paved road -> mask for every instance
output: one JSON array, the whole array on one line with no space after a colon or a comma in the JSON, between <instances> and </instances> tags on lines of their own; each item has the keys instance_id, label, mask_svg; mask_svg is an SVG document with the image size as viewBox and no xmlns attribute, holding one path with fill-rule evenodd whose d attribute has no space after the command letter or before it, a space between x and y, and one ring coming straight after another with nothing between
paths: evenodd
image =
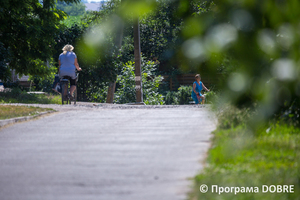
<instances>
[{"instance_id":1,"label":"paved road","mask_svg":"<svg viewBox=\"0 0 300 200\"><path fill-rule=\"evenodd\" d=\"M205 160L205 155L209 147L210 134L215 128L215 124L207 109L190 106L174 107L153 107L149 109L137 109L129 107L122 109L117 107L113 108L84 108L77 107L72 110L70 106L65 110L61 107L62 112L50 115L31 121L17 124L0 129L0 200L178 200L185 199L187 193L192 182L186 179L194 176L202 167L201 161Z\"/></svg>"}]
</instances>

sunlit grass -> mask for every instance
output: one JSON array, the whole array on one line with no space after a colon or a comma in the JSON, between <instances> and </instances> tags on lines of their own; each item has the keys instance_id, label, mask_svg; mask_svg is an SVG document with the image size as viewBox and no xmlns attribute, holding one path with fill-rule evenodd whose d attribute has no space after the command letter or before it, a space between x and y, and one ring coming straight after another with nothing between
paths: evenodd
<instances>
[{"instance_id":1,"label":"sunlit grass","mask_svg":"<svg viewBox=\"0 0 300 200\"><path fill-rule=\"evenodd\" d=\"M201 199L226 199L230 200L235 199L281 199L299 199L300 193L300 146L300 129L283 123L272 123L258 130L252 131L243 124L242 126L233 126L229 128L228 124L219 126L219 129L214 132L214 137L212 143L212 147L209 151L208 155L206 168L198 175L194 179L194 187L189 198L190 200ZM217 185L223 187L259 187L260 191L257 193L239 193L235 195L234 193L225 193L220 194L211 192L212 185ZM261 189L262 185L294 185L294 193L262 193ZM206 184L210 188L207 193L200 193L199 188L201 184ZM234 116L245 121L245 113L235 113L238 115L242 115L242 117Z\"/></svg>"},{"instance_id":2,"label":"sunlit grass","mask_svg":"<svg viewBox=\"0 0 300 200\"><path fill-rule=\"evenodd\" d=\"M20 89L14 89L10 92L0 92L0 104L7 103L24 103L35 104L33 103L40 104L61 104L61 96L59 95L55 95L44 93L46 94L28 94L27 92L19 90Z\"/></svg>"},{"instance_id":3,"label":"sunlit grass","mask_svg":"<svg viewBox=\"0 0 300 200\"><path fill-rule=\"evenodd\" d=\"M26 116L33 116L39 113L49 111L53 109L47 108L43 108L35 107L29 106L31 107L25 106L18 106L4 105L0 105L0 120L11 118Z\"/></svg>"}]
</instances>

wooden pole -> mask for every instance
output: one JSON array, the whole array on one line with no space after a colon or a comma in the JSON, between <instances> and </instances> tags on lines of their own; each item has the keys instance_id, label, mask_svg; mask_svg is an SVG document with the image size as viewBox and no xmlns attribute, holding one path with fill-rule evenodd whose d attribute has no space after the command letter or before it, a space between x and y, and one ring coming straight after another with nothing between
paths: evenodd
<instances>
[{"instance_id":1,"label":"wooden pole","mask_svg":"<svg viewBox=\"0 0 300 200\"><path fill-rule=\"evenodd\" d=\"M135 65L135 76L136 88L135 86L136 92L136 103L142 103L143 101L142 83L141 68L141 56L140 37L139 20L140 19L136 18L134 20L134 27L133 25L134 31L134 47Z\"/></svg>"}]
</instances>

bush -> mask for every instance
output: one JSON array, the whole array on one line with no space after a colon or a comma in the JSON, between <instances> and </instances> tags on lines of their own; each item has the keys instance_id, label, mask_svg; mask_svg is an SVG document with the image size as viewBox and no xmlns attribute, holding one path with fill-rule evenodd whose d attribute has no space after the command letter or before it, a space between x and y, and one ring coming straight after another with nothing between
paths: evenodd
<instances>
[{"instance_id":1,"label":"bush","mask_svg":"<svg viewBox=\"0 0 300 200\"><path fill-rule=\"evenodd\" d=\"M163 97L158 91L159 86L163 78L160 75L158 76L155 75L156 68L156 64L150 61L146 61L142 57L142 75L143 87L142 85L144 103L148 105L159 105L164 104ZM130 61L124 65L120 75L117 78L117 90L115 94L115 100L114 98L115 103L125 103L136 102L135 81L134 66L134 62Z\"/></svg>"},{"instance_id":2,"label":"bush","mask_svg":"<svg viewBox=\"0 0 300 200\"><path fill-rule=\"evenodd\" d=\"M193 101L191 95L192 90L192 86L182 86L178 88L177 97L178 95L178 100L180 105L187 104L189 104L190 101Z\"/></svg>"},{"instance_id":3,"label":"bush","mask_svg":"<svg viewBox=\"0 0 300 200\"><path fill-rule=\"evenodd\" d=\"M231 129L235 128L239 126L246 126L246 122L249 122L250 119L253 114L253 111L251 112L250 108L245 108L239 109L231 105L227 105L221 110L217 111L218 121L218 127L221 129Z\"/></svg>"},{"instance_id":4,"label":"bush","mask_svg":"<svg viewBox=\"0 0 300 200\"><path fill-rule=\"evenodd\" d=\"M165 103L168 105L179 105L189 104L190 101L193 101L191 97L192 87L190 86L180 86L177 92L172 91L167 92L167 93L165 97Z\"/></svg>"},{"instance_id":5,"label":"bush","mask_svg":"<svg viewBox=\"0 0 300 200\"><path fill-rule=\"evenodd\" d=\"M244 187L257 187L261 188L262 185L294 185L294 193L262 193L261 190L257 193L223 193L221 199L227 200L240 199L246 200L267 199L277 200L288 199L299 199L300 184L299 183L299 155L300 129L282 121L270 121L259 129L253 130L245 126L248 122L250 118L255 117L255 110L245 109L239 109L228 104L219 114L219 125L217 130L213 132L212 145L208 153L207 164L205 168L194 179L194 187L188 199L192 200L201 199L219 199L220 194L212 192L200 193L199 186L205 183L210 189L212 185Z\"/></svg>"},{"instance_id":6,"label":"bush","mask_svg":"<svg viewBox=\"0 0 300 200\"><path fill-rule=\"evenodd\" d=\"M108 90L108 83L99 83L98 86L90 87L86 92L87 95L88 93L88 98L87 100L91 102L105 103L106 101L107 94Z\"/></svg>"},{"instance_id":7,"label":"bush","mask_svg":"<svg viewBox=\"0 0 300 200\"><path fill-rule=\"evenodd\" d=\"M208 92L207 92L205 96L206 100L206 103L210 103L211 104L216 103L216 101L218 97L216 92L212 91Z\"/></svg>"},{"instance_id":8,"label":"bush","mask_svg":"<svg viewBox=\"0 0 300 200\"><path fill-rule=\"evenodd\" d=\"M179 104L177 94L177 92L172 91L168 91L164 99L165 100L165 104L168 105L177 105Z\"/></svg>"},{"instance_id":9,"label":"bush","mask_svg":"<svg viewBox=\"0 0 300 200\"><path fill-rule=\"evenodd\" d=\"M31 81L35 84L32 84L31 90L34 91L41 91L49 93L54 93L52 89L52 86L54 81L55 75L57 72L57 70L55 66L53 61L51 61L50 64L50 73L44 76L36 76L38 75L33 76L29 76L29 81Z\"/></svg>"}]
</instances>

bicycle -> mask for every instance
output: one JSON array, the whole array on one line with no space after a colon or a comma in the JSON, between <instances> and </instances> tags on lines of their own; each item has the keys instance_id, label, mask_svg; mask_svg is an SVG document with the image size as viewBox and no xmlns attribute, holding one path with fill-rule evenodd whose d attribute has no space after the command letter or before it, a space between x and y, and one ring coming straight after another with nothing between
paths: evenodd
<instances>
[{"instance_id":1,"label":"bicycle","mask_svg":"<svg viewBox=\"0 0 300 200\"><path fill-rule=\"evenodd\" d=\"M61 79L60 77L60 81L61 93L62 104L63 106L66 101L66 104L71 104L72 100L74 105L75 105L77 100L77 86L74 92L74 96L70 98L69 91L70 93L69 80L70 79L65 79L62 77ZM79 73L76 73L76 82L78 82Z\"/></svg>"}]
</instances>

